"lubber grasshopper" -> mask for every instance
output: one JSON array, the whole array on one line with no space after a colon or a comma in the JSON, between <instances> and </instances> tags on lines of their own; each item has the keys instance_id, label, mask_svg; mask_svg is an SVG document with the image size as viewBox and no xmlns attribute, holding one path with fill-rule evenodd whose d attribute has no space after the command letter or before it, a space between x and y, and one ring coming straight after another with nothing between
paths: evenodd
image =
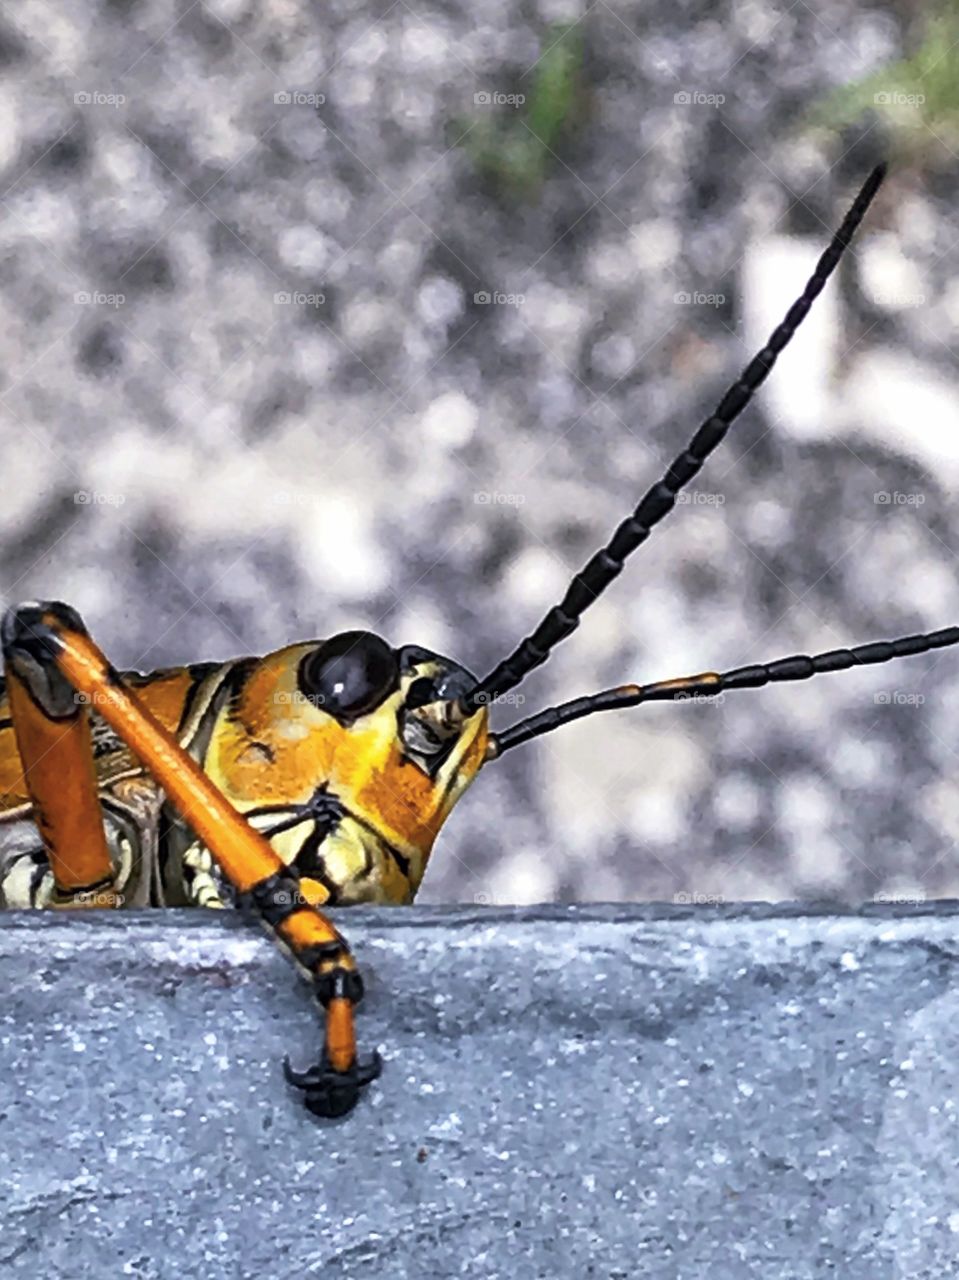
<instances>
[{"instance_id":1,"label":"lubber grasshopper","mask_svg":"<svg viewBox=\"0 0 959 1280\"><path fill-rule=\"evenodd\" d=\"M327 905L412 902L438 832L457 800L484 765L524 742L593 712L788 681L925 652L959 642L959 628L644 685L627 684L545 710L500 732L489 731L489 707L544 662L668 512L752 398L832 274L882 181L882 166L870 174L797 301L683 451L571 583L563 599L502 663L480 682L458 664L413 645L395 649L375 635L358 631L292 645L266 656L144 674L116 672L92 641L77 613L61 603L25 604L7 611L2 626L5 679L0 731L0 905L31 907L186 905L214 907L250 902L313 981L326 1014L324 1047L318 1065L298 1074L285 1065L288 1080L303 1090L309 1110L326 1117L345 1114L381 1068L377 1055L364 1062L357 1057L352 1014L364 988L346 942L321 911Z\"/></svg>"}]
</instances>

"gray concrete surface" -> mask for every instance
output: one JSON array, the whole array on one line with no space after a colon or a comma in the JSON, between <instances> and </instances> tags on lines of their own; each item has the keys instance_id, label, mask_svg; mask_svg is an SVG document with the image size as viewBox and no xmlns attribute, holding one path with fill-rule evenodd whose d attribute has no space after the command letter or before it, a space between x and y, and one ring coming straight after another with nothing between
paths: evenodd
<instances>
[{"instance_id":1,"label":"gray concrete surface","mask_svg":"<svg viewBox=\"0 0 959 1280\"><path fill-rule=\"evenodd\" d=\"M959 1137L956 1120L959 989L956 903L840 914L795 907L726 908L622 907L353 911L344 919L369 979L360 1032L365 1046L382 1046L385 1074L350 1118L330 1125L312 1120L283 1083L279 1063L286 1050L301 1063L316 1053L319 1035L306 990L266 938L239 917L171 913L76 919L11 915L0 921L0 983L5 994L0 1032L0 1270L4 1276L81 1277L497 1277L812 1278L950 1277L959 1273Z\"/></svg>"}]
</instances>

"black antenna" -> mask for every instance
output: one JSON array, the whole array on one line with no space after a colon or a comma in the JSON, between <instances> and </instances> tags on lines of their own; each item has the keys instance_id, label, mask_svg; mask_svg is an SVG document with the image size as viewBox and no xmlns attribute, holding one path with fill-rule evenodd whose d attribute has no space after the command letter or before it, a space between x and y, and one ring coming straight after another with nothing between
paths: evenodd
<instances>
[{"instance_id":1,"label":"black antenna","mask_svg":"<svg viewBox=\"0 0 959 1280\"><path fill-rule=\"evenodd\" d=\"M644 685L624 685L544 710L491 737L490 758L498 758L503 752L568 723L597 712L631 707L650 701L672 701L711 696L730 690L761 687L770 683L803 680L817 674L846 670L854 666L882 663L898 658L919 654L959 643L959 627L950 627L930 633L910 636L896 640L871 643L851 649L837 649L813 656L797 655L766 664L745 666L722 673L710 672Z\"/></svg>"},{"instance_id":2,"label":"black antenna","mask_svg":"<svg viewBox=\"0 0 959 1280\"><path fill-rule=\"evenodd\" d=\"M700 470L770 372L778 356L790 341L843 255L885 176L886 166L882 163L871 172L804 288L762 350L753 359L723 397L713 414L701 425L686 450L676 458L660 480L650 488L632 514L619 525L609 543L596 553L573 579L561 603L548 612L533 633L461 700L462 711L468 715L518 685L532 670L546 661L552 649L575 630L583 613L622 571L626 559L647 539L651 531L673 508L677 494Z\"/></svg>"}]
</instances>

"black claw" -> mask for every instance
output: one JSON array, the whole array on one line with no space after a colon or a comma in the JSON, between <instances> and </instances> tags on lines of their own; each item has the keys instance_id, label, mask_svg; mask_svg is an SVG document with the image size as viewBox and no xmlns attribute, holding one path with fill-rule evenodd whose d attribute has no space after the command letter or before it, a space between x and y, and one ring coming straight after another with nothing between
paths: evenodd
<instances>
[{"instance_id":1,"label":"black claw","mask_svg":"<svg viewBox=\"0 0 959 1280\"><path fill-rule=\"evenodd\" d=\"M348 1114L355 1106L359 1098L361 1089L379 1076L382 1070L382 1058L375 1050L370 1059L364 1063L356 1060L347 1072L336 1071L331 1065L325 1053L317 1064L301 1072L294 1071L288 1058L283 1059L284 1077L292 1085L302 1090L306 1107L312 1113L323 1118L337 1118Z\"/></svg>"}]
</instances>

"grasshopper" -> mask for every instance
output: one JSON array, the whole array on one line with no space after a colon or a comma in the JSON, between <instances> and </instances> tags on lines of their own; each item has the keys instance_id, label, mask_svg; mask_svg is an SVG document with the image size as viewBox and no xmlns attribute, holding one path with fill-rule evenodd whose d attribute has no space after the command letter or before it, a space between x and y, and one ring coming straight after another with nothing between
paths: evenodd
<instances>
[{"instance_id":1,"label":"grasshopper","mask_svg":"<svg viewBox=\"0 0 959 1280\"><path fill-rule=\"evenodd\" d=\"M417 646L395 647L364 630L295 643L265 656L141 673L115 671L71 607L55 602L22 604L7 611L0 628L5 669L0 706L0 907L252 906L311 980L325 1015L324 1042L318 1063L302 1072L283 1067L313 1113L329 1118L347 1113L381 1069L379 1056L358 1057L353 1009L363 996L362 979L346 941L324 913L324 907L363 903L409 904L418 892L439 829L480 770L518 745L593 713L810 677L924 652L959 643L959 628L642 685L625 684L541 711L499 732L490 729L490 708L550 656L671 509L761 386L841 259L884 177L883 165L869 175L798 299L684 449L571 582L564 597L494 670L479 681L458 663Z\"/></svg>"}]
</instances>

